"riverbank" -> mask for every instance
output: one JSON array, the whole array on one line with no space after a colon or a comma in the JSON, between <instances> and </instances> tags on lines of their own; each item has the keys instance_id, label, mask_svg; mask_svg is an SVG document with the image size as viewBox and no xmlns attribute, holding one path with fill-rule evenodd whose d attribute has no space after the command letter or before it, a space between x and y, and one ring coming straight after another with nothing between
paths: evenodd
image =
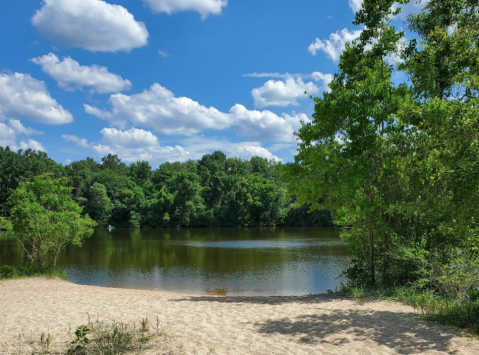
<instances>
[{"instance_id":1,"label":"riverbank","mask_svg":"<svg viewBox=\"0 0 479 355\"><path fill-rule=\"evenodd\" d=\"M297 297L228 297L194 296L175 293L78 285L57 279L33 278L0 282L0 344L15 342L22 333L24 339L30 339L42 333L51 333L55 339L63 339L80 325L86 323L88 316L106 321L136 322L146 317L153 322L158 318L162 327L172 340L186 354L400 354L439 354L470 355L479 353L479 341L449 329L420 321L411 307L391 302L365 302L361 304L332 295L324 295Z\"/></svg>"}]
</instances>

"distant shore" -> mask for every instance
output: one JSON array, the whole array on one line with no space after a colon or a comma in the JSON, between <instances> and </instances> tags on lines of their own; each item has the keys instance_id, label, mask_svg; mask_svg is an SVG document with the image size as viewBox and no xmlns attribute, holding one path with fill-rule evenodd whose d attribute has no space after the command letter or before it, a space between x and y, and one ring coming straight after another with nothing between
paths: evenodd
<instances>
[{"instance_id":1,"label":"distant shore","mask_svg":"<svg viewBox=\"0 0 479 355\"><path fill-rule=\"evenodd\" d=\"M198 296L167 292L82 286L58 279L30 278L31 279L0 281L0 344L13 344L21 333L26 342L42 333L51 333L61 347L69 342L63 341L78 326L87 322L87 317L110 321L136 322L146 317L151 320L158 319L171 339L187 354L402 354L458 354L471 355L479 353L479 341L451 330L421 321L410 306L389 302L366 302L361 304L332 295L315 295L299 297L232 297Z\"/></svg>"}]
</instances>

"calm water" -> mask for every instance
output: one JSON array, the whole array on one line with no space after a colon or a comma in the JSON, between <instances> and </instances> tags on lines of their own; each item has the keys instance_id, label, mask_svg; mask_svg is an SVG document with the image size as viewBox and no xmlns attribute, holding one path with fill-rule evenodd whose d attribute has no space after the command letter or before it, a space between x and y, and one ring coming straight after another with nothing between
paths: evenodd
<instances>
[{"instance_id":1,"label":"calm water","mask_svg":"<svg viewBox=\"0 0 479 355\"><path fill-rule=\"evenodd\" d=\"M78 284L174 291L199 294L240 295L299 295L311 293L323 293L340 285L339 275L347 263L347 247L339 241L336 230L327 228L278 228L223 229L139 230L118 229L111 232L104 230L96 230L93 236L87 240L82 248L69 247L59 260L60 268L66 271L68 279ZM19 244L13 240L6 240L0 236L0 264L20 264L25 257Z\"/></svg>"}]
</instances>

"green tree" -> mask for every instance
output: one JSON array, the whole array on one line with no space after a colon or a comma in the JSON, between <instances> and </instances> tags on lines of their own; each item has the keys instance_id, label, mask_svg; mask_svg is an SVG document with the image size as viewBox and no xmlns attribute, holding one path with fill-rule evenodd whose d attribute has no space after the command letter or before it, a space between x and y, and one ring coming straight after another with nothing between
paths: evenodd
<instances>
[{"instance_id":1,"label":"green tree","mask_svg":"<svg viewBox=\"0 0 479 355\"><path fill-rule=\"evenodd\" d=\"M145 161L138 161L138 162L131 164L129 168L129 174L137 185L142 186L151 179L152 173L152 169L149 163Z\"/></svg>"},{"instance_id":2,"label":"green tree","mask_svg":"<svg viewBox=\"0 0 479 355\"><path fill-rule=\"evenodd\" d=\"M11 205L7 202L12 191L16 189L19 183L25 181L30 181L35 176L46 173L51 173L57 178L63 176L63 169L61 165L49 158L45 152L37 152L29 149L25 151L21 150L17 152L11 151L9 147L4 148L0 146L0 215L8 215L11 209Z\"/></svg>"},{"instance_id":3,"label":"green tree","mask_svg":"<svg viewBox=\"0 0 479 355\"><path fill-rule=\"evenodd\" d=\"M90 188L89 194L89 198L87 208L89 215L92 218L101 226L107 225L112 211L114 207L109 198L105 186L99 183L95 182Z\"/></svg>"},{"instance_id":4,"label":"green tree","mask_svg":"<svg viewBox=\"0 0 479 355\"><path fill-rule=\"evenodd\" d=\"M343 226L342 239L348 242L356 263L346 273L353 282L374 283L378 276L383 283L408 284L428 279L427 285L437 291L452 277L451 270L459 265L477 265L478 231L477 227L479 166L478 133L479 37L478 6L475 0L430 0L421 14L408 17L409 28L418 36L404 47L401 40L402 34L391 26L389 18L400 10L391 11L393 0L364 0L362 9L356 14L356 24L366 26L360 38L347 46L340 59L339 71L330 85L331 92L317 98L312 122L305 125L299 130L300 145L294 164L287 165L283 170L290 192L295 195L299 204L309 204L313 210L326 209L331 211L335 224ZM392 73L402 71L409 79L408 83L396 84L391 81ZM393 58L402 58L397 66Z\"/></svg>"},{"instance_id":5,"label":"green tree","mask_svg":"<svg viewBox=\"0 0 479 355\"><path fill-rule=\"evenodd\" d=\"M11 232L21 243L28 257L29 262L38 264L41 269L45 271L55 269L57 260L62 250L69 244L81 246L84 239L91 236L95 222L89 218L81 216L82 208L73 201L71 195L71 189L68 185L66 179L52 179L51 175L46 174L35 177L31 182L21 182L16 190L11 194L10 199L12 207Z\"/></svg>"}]
</instances>

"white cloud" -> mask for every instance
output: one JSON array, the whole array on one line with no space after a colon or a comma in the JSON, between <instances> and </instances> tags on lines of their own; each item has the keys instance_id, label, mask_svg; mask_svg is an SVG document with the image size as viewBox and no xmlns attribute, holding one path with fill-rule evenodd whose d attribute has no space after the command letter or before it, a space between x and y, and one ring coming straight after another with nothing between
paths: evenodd
<instances>
[{"instance_id":1,"label":"white cloud","mask_svg":"<svg viewBox=\"0 0 479 355\"><path fill-rule=\"evenodd\" d=\"M159 145L157 137L149 131L133 128L127 131L121 131L114 128L105 128L100 132L103 136L103 140L109 145L117 145L120 141L121 146L131 148L150 147L154 147Z\"/></svg>"},{"instance_id":2,"label":"white cloud","mask_svg":"<svg viewBox=\"0 0 479 355\"><path fill-rule=\"evenodd\" d=\"M93 52L100 51L108 52L127 51L147 44L148 32L143 22L137 22L129 11L120 5L110 4L102 0L43 0L42 8L36 12L32 19L32 23L42 35L56 43L70 47L83 48Z\"/></svg>"},{"instance_id":3,"label":"white cloud","mask_svg":"<svg viewBox=\"0 0 479 355\"><path fill-rule=\"evenodd\" d=\"M88 148L91 146L86 138L81 138L74 135L62 135L63 138L68 142L73 142L77 144L78 146Z\"/></svg>"},{"instance_id":4,"label":"white cloud","mask_svg":"<svg viewBox=\"0 0 479 355\"><path fill-rule=\"evenodd\" d=\"M5 147L9 146L12 150L16 150L16 138L15 131L10 127L3 123L0 123L0 146Z\"/></svg>"},{"instance_id":5,"label":"white cloud","mask_svg":"<svg viewBox=\"0 0 479 355\"><path fill-rule=\"evenodd\" d=\"M351 42L356 39L362 34L362 30L354 30L350 32L346 27L344 29L331 34L329 40L321 40L318 38L308 47L308 51L314 56L316 55L319 50L327 54L333 61L338 62L341 54L344 50L347 42Z\"/></svg>"},{"instance_id":6,"label":"white cloud","mask_svg":"<svg viewBox=\"0 0 479 355\"><path fill-rule=\"evenodd\" d=\"M230 111L235 120L234 124L238 134L250 138L255 138L268 141L290 142L295 140L293 133L301 127L300 121L309 122L309 118L304 114L295 114L292 116L285 114L281 117L272 112L267 110L263 111L251 110L246 109L243 105L235 104Z\"/></svg>"},{"instance_id":7,"label":"white cloud","mask_svg":"<svg viewBox=\"0 0 479 355\"><path fill-rule=\"evenodd\" d=\"M306 92L309 94L316 94L320 89L312 82L305 83L301 78L288 78L283 81L279 81L269 80L261 87L253 89L252 92L255 107L280 106L299 105L298 99L307 98Z\"/></svg>"},{"instance_id":8,"label":"white cloud","mask_svg":"<svg viewBox=\"0 0 479 355\"><path fill-rule=\"evenodd\" d=\"M221 112L213 107L206 107L191 99L186 97L176 97L172 92L158 84L153 84L150 89L134 95L115 94L110 96L109 102L112 106L112 111L104 111L88 105L84 105L86 112L103 119L108 120L111 124L120 128L124 128L129 124L138 125L149 128L167 135L177 134L178 135L189 135L194 134L204 129L213 129L220 130L229 127L232 121L229 114Z\"/></svg>"},{"instance_id":9,"label":"white cloud","mask_svg":"<svg viewBox=\"0 0 479 355\"><path fill-rule=\"evenodd\" d=\"M109 93L116 93L131 88L131 82L124 79L120 76L109 72L106 67L96 65L88 66L82 66L76 61L69 57L60 59L53 53L32 59L32 62L41 66L43 71L53 78L64 90L76 90L86 88L90 88L95 92L102 94Z\"/></svg>"},{"instance_id":10,"label":"white cloud","mask_svg":"<svg viewBox=\"0 0 479 355\"><path fill-rule=\"evenodd\" d=\"M158 49L158 54L163 58L167 58L169 55L167 51Z\"/></svg>"},{"instance_id":11,"label":"white cloud","mask_svg":"<svg viewBox=\"0 0 479 355\"><path fill-rule=\"evenodd\" d=\"M43 132L36 130L32 128L28 128L24 126L23 125L19 120L14 119L10 119L8 123L9 126L13 129L16 134L35 135L41 135L44 133Z\"/></svg>"},{"instance_id":12,"label":"white cloud","mask_svg":"<svg viewBox=\"0 0 479 355\"><path fill-rule=\"evenodd\" d=\"M214 137L195 136L183 139L181 143L190 154L189 159L200 159L203 155L212 153L214 151L220 150L230 157L239 157L243 159L248 159L255 155L259 155L259 156L280 161L281 159L273 155L266 149L261 147L261 143L257 141L246 141L234 143L223 139L217 139Z\"/></svg>"},{"instance_id":13,"label":"white cloud","mask_svg":"<svg viewBox=\"0 0 479 355\"><path fill-rule=\"evenodd\" d=\"M27 141L21 141L20 144L19 148L23 150L31 149L36 151L40 151L47 152L47 151L40 142L36 141L32 139L28 139Z\"/></svg>"},{"instance_id":14,"label":"white cloud","mask_svg":"<svg viewBox=\"0 0 479 355\"><path fill-rule=\"evenodd\" d=\"M255 156L257 156L268 159L269 160L282 161L281 159L274 155L266 149L262 147L256 146L249 146L245 145L247 146L241 146L237 148L234 154L237 157L246 160L248 160Z\"/></svg>"},{"instance_id":15,"label":"white cloud","mask_svg":"<svg viewBox=\"0 0 479 355\"><path fill-rule=\"evenodd\" d=\"M158 13L163 12L169 14L185 11L194 11L199 13L204 20L209 14L216 15L221 14L222 10L227 4L227 0L142 0L149 5L153 12Z\"/></svg>"},{"instance_id":16,"label":"white cloud","mask_svg":"<svg viewBox=\"0 0 479 355\"><path fill-rule=\"evenodd\" d=\"M357 12L361 9L363 1L364 0L349 0L349 6L355 14Z\"/></svg>"},{"instance_id":17,"label":"white cloud","mask_svg":"<svg viewBox=\"0 0 479 355\"><path fill-rule=\"evenodd\" d=\"M301 74L279 73L257 73L243 74L243 77L264 78L275 78L284 79L284 81L278 81L270 80L261 87L253 90L252 92L256 107L274 106L273 105L279 106L298 105L297 100L301 98L307 98L308 96L304 94L305 91L309 94L321 93L329 90L328 84L333 80L333 74L324 74L320 72L314 72L310 74ZM320 83L320 87L311 82L304 83L305 79L310 79Z\"/></svg>"},{"instance_id":18,"label":"white cloud","mask_svg":"<svg viewBox=\"0 0 479 355\"><path fill-rule=\"evenodd\" d=\"M34 129L25 127L20 121L16 120L9 120L7 124L3 123L0 123L0 146L5 147L9 146L14 151L21 149L25 150L30 148L35 150L46 151L42 144L32 139L28 139L27 141L22 141L17 145L17 135L21 134L26 135L43 134L43 132L40 132Z\"/></svg>"},{"instance_id":19,"label":"white cloud","mask_svg":"<svg viewBox=\"0 0 479 355\"><path fill-rule=\"evenodd\" d=\"M66 110L51 97L43 81L36 80L27 74L17 73L12 74L0 74L0 121L9 118L19 118L24 117L39 122L47 124L63 124L72 122L73 118L70 112Z\"/></svg>"},{"instance_id":20,"label":"white cloud","mask_svg":"<svg viewBox=\"0 0 479 355\"><path fill-rule=\"evenodd\" d=\"M145 160L154 164L158 164L167 161L183 161L189 158L189 153L182 146L161 146L156 136L151 132L140 129L132 128L126 131L118 130L114 128L105 128L101 131L102 137L101 142L95 143L89 143L85 138L81 138L73 135L65 135L61 136L67 141L76 143L79 146L91 149L99 158L109 154L117 154L121 159L127 163L131 163L140 160Z\"/></svg>"}]
</instances>

